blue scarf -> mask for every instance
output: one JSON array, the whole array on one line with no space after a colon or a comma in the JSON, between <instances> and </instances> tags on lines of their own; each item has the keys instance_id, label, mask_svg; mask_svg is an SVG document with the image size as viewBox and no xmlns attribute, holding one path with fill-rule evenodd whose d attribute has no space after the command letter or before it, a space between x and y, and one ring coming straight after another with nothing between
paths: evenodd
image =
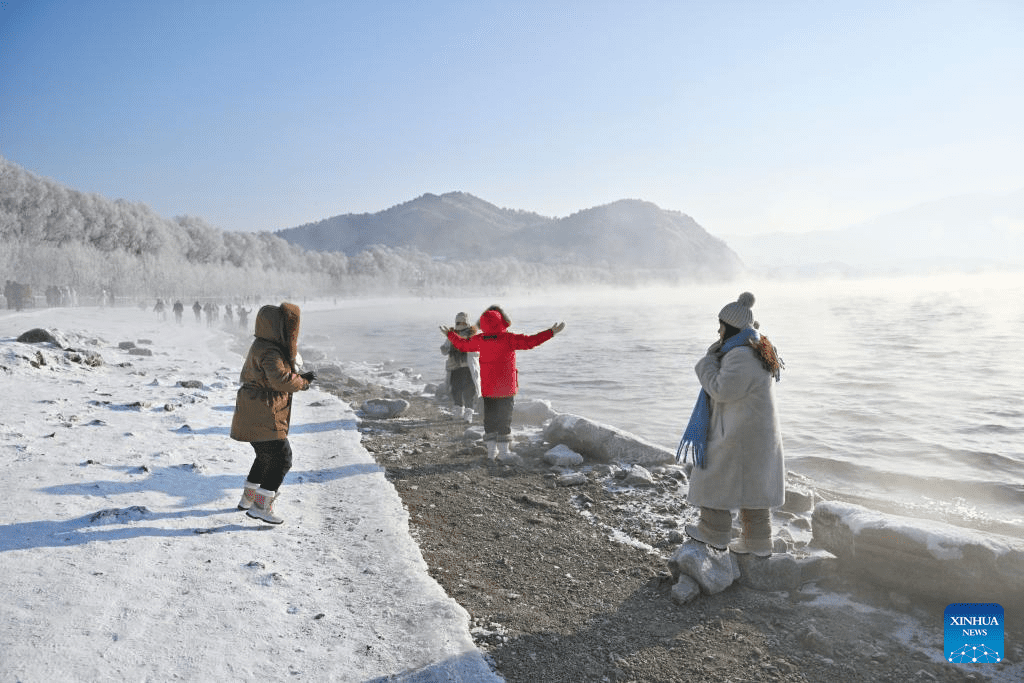
<instances>
[{"instance_id":1,"label":"blue scarf","mask_svg":"<svg viewBox=\"0 0 1024 683\"><path fill-rule=\"evenodd\" d=\"M693 452L694 463L702 469L706 466L705 462L707 446L707 438L711 415L710 396L702 387L689 422L685 430L677 450L676 457L676 462L685 462L691 447ZM757 330L748 326L724 342L718 352L719 358L723 357L728 351L746 344L751 341L758 342L760 338Z\"/></svg>"}]
</instances>

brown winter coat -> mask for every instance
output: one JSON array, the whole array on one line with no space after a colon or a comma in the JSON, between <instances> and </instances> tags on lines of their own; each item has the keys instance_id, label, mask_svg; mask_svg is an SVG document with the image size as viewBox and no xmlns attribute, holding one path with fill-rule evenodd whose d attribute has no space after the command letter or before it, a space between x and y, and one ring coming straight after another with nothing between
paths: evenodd
<instances>
[{"instance_id":1,"label":"brown winter coat","mask_svg":"<svg viewBox=\"0 0 1024 683\"><path fill-rule=\"evenodd\" d=\"M283 302L280 306L266 305L259 310L255 323L255 338L249 350L240 375L241 386L238 391L230 436L237 441L256 442L286 439L289 428L293 392L309 389L309 382L295 373L300 316L299 308L293 304Z\"/></svg>"}]
</instances>

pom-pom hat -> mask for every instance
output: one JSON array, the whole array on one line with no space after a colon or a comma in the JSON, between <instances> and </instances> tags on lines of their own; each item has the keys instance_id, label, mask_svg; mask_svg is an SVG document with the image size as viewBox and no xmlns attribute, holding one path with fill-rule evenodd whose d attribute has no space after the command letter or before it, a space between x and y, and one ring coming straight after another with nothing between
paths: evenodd
<instances>
[{"instance_id":1,"label":"pom-pom hat","mask_svg":"<svg viewBox=\"0 0 1024 683\"><path fill-rule=\"evenodd\" d=\"M456 315L455 324L455 329L462 329L469 326L468 319L468 314L464 312L460 312Z\"/></svg>"},{"instance_id":2,"label":"pom-pom hat","mask_svg":"<svg viewBox=\"0 0 1024 683\"><path fill-rule=\"evenodd\" d=\"M757 329L758 325L754 320L752 308L755 302L755 298L753 294L749 292L743 292L736 301L728 304L722 308L719 314L719 319L729 325L738 329L743 329L747 327L753 327Z\"/></svg>"}]
</instances>

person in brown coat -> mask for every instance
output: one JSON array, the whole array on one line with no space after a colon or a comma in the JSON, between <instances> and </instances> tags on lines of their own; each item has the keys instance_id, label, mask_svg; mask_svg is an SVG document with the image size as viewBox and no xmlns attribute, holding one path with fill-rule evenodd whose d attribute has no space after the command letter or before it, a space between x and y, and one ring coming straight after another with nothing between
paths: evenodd
<instances>
[{"instance_id":1,"label":"person in brown coat","mask_svg":"<svg viewBox=\"0 0 1024 683\"><path fill-rule=\"evenodd\" d=\"M292 303L283 303L279 306L265 305L258 311L255 322L255 338L249 350L240 375L241 386L238 391L230 435L232 439L251 443L255 455L238 507L247 511L249 516L274 524L281 524L284 520L275 514L273 507L280 486L292 463L292 452L287 438L290 422L293 392L308 389L315 376L312 372L296 374L297 343L300 323L300 308Z\"/></svg>"}]
</instances>

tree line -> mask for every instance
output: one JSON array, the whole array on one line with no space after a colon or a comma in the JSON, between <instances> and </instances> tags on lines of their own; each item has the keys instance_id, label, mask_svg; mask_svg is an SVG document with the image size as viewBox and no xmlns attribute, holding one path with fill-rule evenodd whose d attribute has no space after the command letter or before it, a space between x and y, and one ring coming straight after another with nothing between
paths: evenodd
<instances>
[{"instance_id":1,"label":"tree line","mask_svg":"<svg viewBox=\"0 0 1024 683\"><path fill-rule=\"evenodd\" d=\"M256 295L299 297L409 294L441 295L463 293L468 289L496 291L512 287L544 287L590 283L637 284L659 276L655 273L623 272L604 265L557 265L526 262L510 258L470 261L439 260L413 248L374 246L351 256L341 252L306 251L269 232L234 232L221 230L194 216L160 217L145 204L109 199L94 193L80 192L34 174L0 156L0 279L23 283L40 293L53 286L73 288L83 304L105 293L113 299L155 297L191 299L237 297Z\"/></svg>"}]
</instances>

